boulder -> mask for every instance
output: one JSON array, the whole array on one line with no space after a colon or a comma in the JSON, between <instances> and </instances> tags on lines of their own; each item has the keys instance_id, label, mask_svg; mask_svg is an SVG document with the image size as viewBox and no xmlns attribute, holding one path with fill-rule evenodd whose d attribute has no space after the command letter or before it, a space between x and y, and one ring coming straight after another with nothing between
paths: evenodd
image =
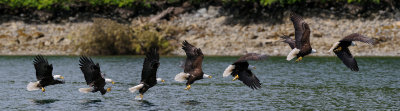
<instances>
[{"instance_id":1,"label":"boulder","mask_svg":"<svg viewBox=\"0 0 400 111\"><path fill-rule=\"evenodd\" d=\"M32 37L36 39L44 37L44 34L40 32L36 32L32 34Z\"/></svg>"}]
</instances>

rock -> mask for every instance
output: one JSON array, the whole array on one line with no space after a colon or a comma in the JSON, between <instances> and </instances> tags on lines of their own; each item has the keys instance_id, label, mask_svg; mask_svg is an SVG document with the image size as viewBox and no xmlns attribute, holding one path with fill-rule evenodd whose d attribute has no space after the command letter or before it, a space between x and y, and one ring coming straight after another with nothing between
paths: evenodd
<instances>
[{"instance_id":1,"label":"rock","mask_svg":"<svg viewBox=\"0 0 400 111\"><path fill-rule=\"evenodd\" d=\"M0 35L0 39L7 38L11 37L12 36L6 35Z\"/></svg>"},{"instance_id":2,"label":"rock","mask_svg":"<svg viewBox=\"0 0 400 111\"><path fill-rule=\"evenodd\" d=\"M253 39L257 39L259 37L256 35L254 35L250 38Z\"/></svg>"},{"instance_id":3,"label":"rock","mask_svg":"<svg viewBox=\"0 0 400 111\"><path fill-rule=\"evenodd\" d=\"M10 46L17 45L21 42L17 39L9 39L11 40L7 40L9 41L5 43L5 46Z\"/></svg>"},{"instance_id":4,"label":"rock","mask_svg":"<svg viewBox=\"0 0 400 111\"><path fill-rule=\"evenodd\" d=\"M40 21L46 21L52 18L53 17L53 13L45 11L40 10L36 10L36 12L35 10L33 14L37 16L38 17Z\"/></svg>"},{"instance_id":5,"label":"rock","mask_svg":"<svg viewBox=\"0 0 400 111\"><path fill-rule=\"evenodd\" d=\"M225 22L226 18L226 16L222 16L220 17L215 19L215 22L218 24L223 24Z\"/></svg>"},{"instance_id":6,"label":"rock","mask_svg":"<svg viewBox=\"0 0 400 111\"><path fill-rule=\"evenodd\" d=\"M44 45L47 46L51 45L51 42L50 41L46 41L45 40Z\"/></svg>"},{"instance_id":7,"label":"rock","mask_svg":"<svg viewBox=\"0 0 400 111\"><path fill-rule=\"evenodd\" d=\"M60 43L66 38L62 37L59 37L55 38L53 43Z\"/></svg>"},{"instance_id":8,"label":"rock","mask_svg":"<svg viewBox=\"0 0 400 111\"><path fill-rule=\"evenodd\" d=\"M207 13L207 9L206 8L202 8L198 10L197 13L201 16L203 17L207 15L206 11Z\"/></svg>"},{"instance_id":9,"label":"rock","mask_svg":"<svg viewBox=\"0 0 400 111\"><path fill-rule=\"evenodd\" d=\"M32 37L36 39L44 37L44 34L40 32L36 32L32 34Z\"/></svg>"},{"instance_id":10,"label":"rock","mask_svg":"<svg viewBox=\"0 0 400 111\"><path fill-rule=\"evenodd\" d=\"M264 32L266 30L262 27L258 27L257 32Z\"/></svg>"},{"instance_id":11,"label":"rock","mask_svg":"<svg viewBox=\"0 0 400 111\"><path fill-rule=\"evenodd\" d=\"M31 36L27 36L29 37L24 37L23 41L26 42L30 41L34 38Z\"/></svg>"},{"instance_id":12,"label":"rock","mask_svg":"<svg viewBox=\"0 0 400 111\"><path fill-rule=\"evenodd\" d=\"M116 7L115 12L118 13L121 18L126 19L132 17L134 15L134 11L121 8L117 8Z\"/></svg>"},{"instance_id":13,"label":"rock","mask_svg":"<svg viewBox=\"0 0 400 111\"><path fill-rule=\"evenodd\" d=\"M185 9L182 7L175 7L173 11L173 15L177 15L185 12Z\"/></svg>"},{"instance_id":14,"label":"rock","mask_svg":"<svg viewBox=\"0 0 400 111\"><path fill-rule=\"evenodd\" d=\"M46 44L42 41L38 43L38 47L41 48Z\"/></svg>"},{"instance_id":15,"label":"rock","mask_svg":"<svg viewBox=\"0 0 400 111\"><path fill-rule=\"evenodd\" d=\"M314 31L313 32L313 37L322 37L323 35L324 34L316 30Z\"/></svg>"},{"instance_id":16,"label":"rock","mask_svg":"<svg viewBox=\"0 0 400 111\"><path fill-rule=\"evenodd\" d=\"M398 27L400 27L400 21L396 21L396 22L393 23Z\"/></svg>"}]
</instances>

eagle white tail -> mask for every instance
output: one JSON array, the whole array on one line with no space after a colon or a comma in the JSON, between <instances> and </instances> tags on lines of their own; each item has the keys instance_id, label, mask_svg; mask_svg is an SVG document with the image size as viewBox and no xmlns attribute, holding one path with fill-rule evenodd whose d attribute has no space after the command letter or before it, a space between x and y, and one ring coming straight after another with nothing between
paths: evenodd
<instances>
[{"instance_id":1,"label":"eagle white tail","mask_svg":"<svg viewBox=\"0 0 400 111\"><path fill-rule=\"evenodd\" d=\"M175 76L175 81L182 82L186 80L187 80L187 79L189 76L189 74L182 72L178 74Z\"/></svg>"},{"instance_id":2,"label":"eagle white tail","mask_svg":"<svg viewBox=\"0 0 400 111\"><path fill-rule=\"evenodd\" d=\"M287 59L289 61L297 56L297 54L301 51L299 49L295 48L288 54Z\"/></svg>"},{"instance_id":3,"label":"eagle white tail","mask_svg":"<svg viewBox=\"0 0 400 111\"><path fill-rule=\"evenodd\" d=\"M341 42L336 42L330 49L328 52L333 52L334 48L336 48L339 44Z\"/></svg>"},{"instance_id":4,"label":"eagle white tail","mask_svg":"<svg viewBox=\"0 0 400 111\"><path fill-rule=\"evenodd\" d=\"M83 93L87 93L92 91L94 89L90 88L79 88L79 92Z\"/></svg>"},{"instance_id":5,"label":"eagle white tail","mask_svg":"<svg viewBox=\"0 0 400 111\"><path fill-rule=\"evenodd\" d=\"M30 91L37 90L41 89L38 87L39 81L35 82L29 82L28 86L27 84L27 90Z\"/></svg>"},{"instance_id":6,"label":"eagle white tail","mask_svg":"<svg viewBox=\"0 0 400 111\"><path fill-rule=\"evenodd\" d=\"M225 70L223 74L223 77L227 77L227 76L231 75L232 71L235 67L234 65L229 65Z\"/></svg>"},{"instance_id":7,"label":"eagle white tail","mask_svg":"<svg viewBox=\"0 0 400 111\"><path fill-rule=\"evenodd\" d=\"M144 86L144 84L141 84L137 85L133 87L129 88L129 90L132 94L133 93L140 89Z\"/></svg>"}]
</instances>

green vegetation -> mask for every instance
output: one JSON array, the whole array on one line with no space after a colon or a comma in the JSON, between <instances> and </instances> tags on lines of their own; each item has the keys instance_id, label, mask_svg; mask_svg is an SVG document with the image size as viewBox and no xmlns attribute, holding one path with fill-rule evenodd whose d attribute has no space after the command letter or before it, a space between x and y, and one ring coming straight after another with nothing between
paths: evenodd
<instances>
[{"instance_id":1,"label":"green vegetation","mask_svg":"<svg viewBox=\"0 0 400 111\"><path fill-rule=\"evenodd\" d=\"M145 23L134 21L131 26L126 25L118 23L114 21L107 19L98 19L93 19L93 25L83 31L83 35L78 39L81 39L77 46L77 47L82 49L82 54L97 55L106 55L129 54L143 54L148 51L152 48L158 48L159 54L167 54L174 49L174 46L165 38L168 37L174 36L182 32L184 32L182 28L166 25L159 25L151 23Z\"/></svg>"},{"instance_id":2,"label":"green vegetation","mask_svg":"<svg viewBox=\"0 0 400 111\"><path fill-rule=\"evenodd\" d=\"M66 9L68 10L72 4L85 3L89 4L95 7L98 6L106 6L127 7L136 7L138 6L143 7L143 6L147 7L151 7L151 4L157 2L161 2L165 1L171 4L174 3L178 3L181 1L179 0L0 0L0 4L1 4L12 7L13 8L27 8L48 9L54 9L59 8ZM276 4L280 5L293 4L299 2L304 2L307 0L222 0L221 2L225 4L228 3L254 2L258 3L264 6L266 6ZM356 2L360 3L369 2L379 3L381 1L379 0L321 0L321 3L330 2L344 2L351 3ZM194 4L199 4L207 2L209 0L186 0Z\"/></svg>"},{"instance_id":3,"label":"green vegetation","mask_svg":"<svg viewBox=\"0 0 400 111\"><path fill-rule=\"evenodd\" d=\"M83 32L83 36L79 39L83 39L78 45L79 48L83 49L83 53L88 54L104 54L108 55L119 54L128 54L132 51L130 46L132 37L134 36L133 33L127 25L120 24L114 21L106 19L93 19L93 25L89 27L85 30Z\"/></svg>"}]
</instances>

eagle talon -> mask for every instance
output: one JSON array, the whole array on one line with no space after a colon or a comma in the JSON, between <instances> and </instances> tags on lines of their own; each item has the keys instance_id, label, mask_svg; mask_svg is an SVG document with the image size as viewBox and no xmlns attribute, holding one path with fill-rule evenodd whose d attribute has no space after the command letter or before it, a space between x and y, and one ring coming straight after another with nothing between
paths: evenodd
<instances>
[{"instance_id":1,"label":"eagle talon","mask_svg":"<svg viewBox=\"0 0 400 111\"><path fill-rule=\"evenodd\" d=\"M139 94L140 99L143 100L143 94Z\"/></svg>"},{"instance_id":2,"label":"eagle talon","mask_svg":"<svg viewBox=\"0 0 400 111\"><path fill-rule=\"evenodd\" d=\"M111 90L111 88L109 87L105 90L108 92L112 91Z\"/></svg>"},{"instance_id":3,"label":"eagle talon","mask_svg":"<svg viewBox=\"0 0 400 111\"><path fill-rule=\"evenodd\" d=\"M300 57L295 61L298 62L302 60L302 57Z\"/></svg>"},{"instance_id":4,"label":"eagle talon","mask_svg":"<svg viewBox=\"0 0 400 111\"><path fill-rule=\"evenodd\" d=\"M339 47L335 49L334 52L337 52L342 50L342 47Z\"/></svg>"},{"instance_id":5,"label":"eagle talon","mask_svg":"<svg viewBox=\"0 0 400 111\"><path fill-rule=\"evenodd\" d=\"M185 90L189 90L191 87L191 85L187 85L187 88L186 86Z\"/></svg>"},{"instance_id":6,"label":"eagle talon","mask_svg":"<svg viewBox=\"0 0 400 111\"><path fill-rule=\"evenodd\" d=\"M231 81L234 81L238 79L240 77L237 75L235 75L234 79Z\"/></svg>"},{"instance_id":7,"label":"eagle talon","mask_svg":"<svg viewBox=\"0 0 400 111\"><path fill-rule=\"evenodd\" d=\"M42 92L45 92L45 88L43 87L41 88Z\"/></svg>"}]
</instances>

